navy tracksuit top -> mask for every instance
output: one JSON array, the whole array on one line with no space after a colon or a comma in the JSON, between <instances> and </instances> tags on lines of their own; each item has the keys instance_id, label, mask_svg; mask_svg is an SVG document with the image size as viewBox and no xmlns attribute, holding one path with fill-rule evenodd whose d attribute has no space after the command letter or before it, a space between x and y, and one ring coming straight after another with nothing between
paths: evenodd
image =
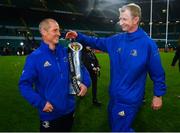
<instances>
[{"instance_id":1,"label":"navy tracksuit top","mask_svg":"<svg viewBox=\"0 0 180 133\"><path fill-rule=\"evenodd\" d=\"M68 55L67 48L65 48L57 44L55 51L50 50L47 44L46 44L42 41L40 47L29 55L26 60L26 62L20 79L19 84L20 91L24 98L31 104L38 109L41 121L42 120L52 120L69 113L75 110L75 99L73 95L69 95L69 86L70 80L69 76L70 72L69 70ZM89 74L85 67L81 66L82 79L82 83L86 85L88 88L90 85L90 79ZM54 108L52 112L48 113L42 111L47 101L48 101L52 104Z\"/></svg>"},{"instance_id":2,"label":"navy tracksuit top","mask_svg":"<svg viewBox=\"0 0 180 133\"><path fill-rule=\"evenodd\" d=\"M110 97L113 101L118 102L124 104L132 105L136 105L141 103L144 95L146 78L148 72L154 84L154 96L163 96L166 92L165 77L165 73L163 69L161 64L160 57L157 46L153 40L149 38L147 34L139 27L136 32L130 33L122 33L106 38L102 38L90 37L80 33L78 33L77 41L87 45L93 48L101 50L108 53L110 58L110 82L109 89Z\"/></svg>"}]
</instances>

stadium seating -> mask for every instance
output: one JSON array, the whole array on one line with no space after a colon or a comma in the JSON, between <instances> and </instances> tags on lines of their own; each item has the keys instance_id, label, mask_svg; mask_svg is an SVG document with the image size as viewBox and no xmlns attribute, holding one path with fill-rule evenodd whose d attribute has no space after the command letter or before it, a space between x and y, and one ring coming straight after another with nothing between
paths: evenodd
<instances>
[{"instance_id":1,"label":"stadium seating","mask_svg":"<svg viewBox=\"0 0 180 133\"><path fill-rule=\"evenodd\" d=\"M1 39L0 40L1 46L6 46L8 41L10 43L9 47L13 47L16 49L21 41L27 41L28 36L36 38L40 38L40 34L38 30L38 26L41 20L45 18L53 18L57 20L60 25L62 31L75 30L80 31L84 33L91 32L95 32L96 36L103 37L107 37L117 33L122 32L119 26L119 24L115 24L115 22L111 23L104 23L104 21L110 21L108 20L102 20L102 22L99 22L100 19L95 17L88 18L86 15L80 14L82 15L72 14L77 13L82 9L76 8L78 7L73 7L72 2L65 3L60 0L53 0L55 1L45 0L40 1L34 0L27 0L21 1L13 0L7 1L9 0L0 1L0 4L5 5L0 7L0 12L7 12L8 10L8 15L3 15L5 14L0 15L0 35ZM159 48L165 48L166 29L166 25L163 23L153 22L152 33L152 38L155 39ZM180 34L180 23L169 23L168 41L169 47L175 48L177 44L177 40ZM140 26L149 34L150 30L148 21L146 21ZM61 44L65 44L64 40L60 40ZM17 6L14 9L13 5ZM35 41L39 42L39 39Z\"/></svg>"}]
</instances>

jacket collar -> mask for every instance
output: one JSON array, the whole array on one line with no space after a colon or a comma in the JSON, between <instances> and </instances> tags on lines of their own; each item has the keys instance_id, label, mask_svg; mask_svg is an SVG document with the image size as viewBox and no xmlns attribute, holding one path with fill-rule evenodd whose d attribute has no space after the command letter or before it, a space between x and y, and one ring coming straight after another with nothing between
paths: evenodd
<instances>
[{"instance_id":1,"label":"jacket collar","mask_svg":"<svg viewBox=\"0 0 180 133\"><path fill-rule=\"evenodd\" d=\"M60 48L59 44L56 44L55 50L52 50L50 49L48 44L43 41L42 40L40 44L40 48L41 48L46 51L54 53L55 52Z\"/></svg>"},{"instance_id":2,"label":"jacket collar","mask_svg":"<svg viewBox=\"0 0 180 133\"><path fill-rule=\"evenodd\" d=\"M139 38L145 35L148 35L140 28L138 28L135 32L131 33L126 33L126 39L131 41L135 39Z\"/></svg>"}]
</instances>

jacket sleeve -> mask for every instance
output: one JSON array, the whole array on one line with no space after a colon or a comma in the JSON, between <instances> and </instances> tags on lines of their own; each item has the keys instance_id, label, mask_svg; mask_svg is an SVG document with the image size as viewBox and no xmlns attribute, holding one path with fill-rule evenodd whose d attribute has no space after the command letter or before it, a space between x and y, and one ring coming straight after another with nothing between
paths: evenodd
<instances>
[{"instance_id":1,"label":"jacket sleeve","mask_svg":"<svg viewBox=\"0 0 180 133\"><path fill-rule=\"evenodd\" d=\"M81 65L82 77L82 82L88 89L91 85L91 80L90 75L85 66L83 65Z\"/></svg>"},{"instance_id":2,"label":"jacket sleeve","mask_svg":"<svg viewBox=\"0 0 180 133\"><path fill-rule=\"evenodd\" d=\"M89 36L87 36L83 34L78 32L78 34L77 41L83 43L81 44L86 45L92 47L92 48L101 50L105 52L108 52L108 50L110 46L111 43L108 43L110 38L100 38Z\"/></svg>"},{"instance_id":3,"label":"jacket sleeve","mask_svg":"<svg viewBox=\"0 0 180 133\"><path fill-rule=\"evenodd\" d=\"M157 96L163 96L166 92L165 75L165 73L161 64L161 62L159 52L157 46L154 42L150 42L151 44L150 43L149 56L148 65L149 73L150 77L154 84L154 95Z\"/></svg>"},{"instance_id":4,"label":"jacket sleeve","mask_svg":"<svg viewBox=\"0 0 180 133\"><path fill-rule=\"evenodd\" d=\"M35 69L35 63L34 56L33 58L31 54L30 56L27 57L25 65L21 76L19 82L19 86L21 95L32 105L40 110L44 110L43 109L46 103L46 99L45 101L33 88L34 83L37 81L37 73Z\"/></svg>"}]
</instances>

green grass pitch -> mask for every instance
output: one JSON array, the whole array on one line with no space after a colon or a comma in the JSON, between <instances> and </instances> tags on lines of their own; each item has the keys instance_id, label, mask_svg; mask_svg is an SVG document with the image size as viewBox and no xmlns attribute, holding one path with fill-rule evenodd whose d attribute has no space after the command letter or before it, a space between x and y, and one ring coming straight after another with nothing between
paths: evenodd
<instances>
[{"instance_id":1,"label":"green grass pitch","mask_svg":"<svg viewBox=\"0 0 180 133\"><path fill-rule=\"evenodd\" d=\"M36 110L27 103L22 97L19 92L18 85L18 81L25 61L25 57L11 56L5 56L7 57L0 56L0 132L7 131L5 132L16 131L18 132L23 131L38 131L39 127L39 119ZM153 85L151 80L147 77L146 92L146 103L142 107L139 112L133 124L134 129L138 132L145 131L150 131L148 132L157 131L164 131L168 132L172 131L176 131L180 132L180 127L179 129L180 121L180 100L177 95L180 95L180 74L177 65L174 69L170 66L174 53L161 53L162 63L166 73L166 81L168 88L167 94L163 98L163 109L154 112L151 108L151 102L153 94ZM110 131L108 124L107 114L108 96L108 89L110 74L109 67L109 59L107 54L97 54L101 67L101 75L98 82L98 99L104 104L100 108L93 106L91 101L91 88L89 88L87 95L83 98L77 98L77 102L75 119L73 129L73 131Z\"/></svg>"}]
</instances>

